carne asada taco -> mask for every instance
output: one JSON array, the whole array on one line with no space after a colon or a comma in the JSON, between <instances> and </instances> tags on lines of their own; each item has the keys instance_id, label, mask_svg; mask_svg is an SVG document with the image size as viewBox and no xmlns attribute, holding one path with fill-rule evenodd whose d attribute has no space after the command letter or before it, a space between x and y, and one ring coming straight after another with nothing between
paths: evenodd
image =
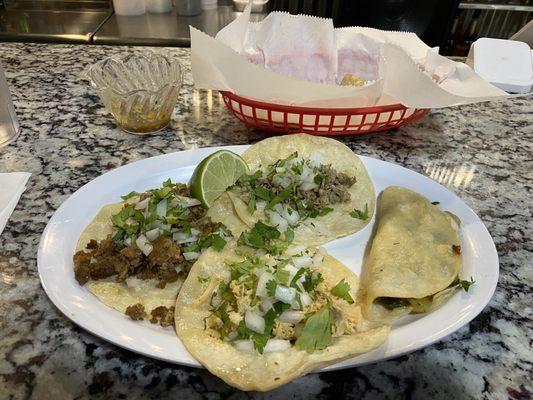
<instances>
[{"instance_id":1,"label":"carne asada taco","mask_svg":"<svg viewBox=\"0 0 533 400\"><path fill-rule=\"evenodd\" d=\"M297 377L373 349L385 341L389 331L388 327L370 328L369 323L363 319L360 307L355 301L359 282L354 273L320 248L295 246L281 253L263 249L254 251L232 240L220 254L209 248L194 264L178 296L175 313L176 332L189 352L206 368L229 384L242 390L267 391L282 385ZM270 237L269 227L262 225L263 237Z\"/></svg>"},{"instance_id":2,"label":"carne asada taco","mask_svg":"<svg viewBox=\"0 0 533 400\"><path fill-rule=\"evenodd\" d=\"M141 193L133 192L123 197L124 201L104 206L78 239L77 250L73 258L75 278L80 284L84 285L104 303L137 320L146 319L164 326L172 325L175 300L182 283L193 263L206 248L213 247L215 252L223 249L230 235L222 224L212 222L206 215L206 211L196 199L190 198L187 186L179 183L174 184L168 179L161 188Z\"/></svg>"},{"instance_id":3,"label":"carne asada taco","mask_svg":"<svg viewBox=\"0 0 533 400\"><path fill-rule=\"evenodd\" d=\"M365 303L364 312L366 317L372 320L383 322L389 321L411 312L417 313L426 312L436 308L452 295L459 286L459 274L462 263L460 250L459 221L455 215L442 211L423 196L405 188L393 186L385 189L378 199L377 212L377 226L368 256L364 263L362 276L365 292Z\"/></svg>"},{"instance_id":4,"label":"carne asada taco","mask_svg":"<svg viewBox=\"0 0 533 400\"><path fill-rule=\"evenodd\" d=\"M219 199L225 205L217 205L225 212L213 214L213 219L222 221L230 212L236 212L244 224L235 234L251 227L260 220L283 231L288 229L294 231L295 243L307 245L318 245L358 231L368 224L373 214L375 202L374 187L362 162L349 148L336 140L303 134L296 134L266 139L250 147L242 156L248 165L250 173L241 177L227 193L233 204L233 209L230 209L227 196Z\"/></svg>"}]
</instances>

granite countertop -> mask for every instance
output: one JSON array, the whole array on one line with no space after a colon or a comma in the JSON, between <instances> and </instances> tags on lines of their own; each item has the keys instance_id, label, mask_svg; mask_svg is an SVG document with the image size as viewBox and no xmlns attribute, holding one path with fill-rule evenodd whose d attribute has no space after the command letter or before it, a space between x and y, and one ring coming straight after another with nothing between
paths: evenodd
<instances>
[{"instance_id":1,"label":"granite countertop","mask_svg":"<svg viewBox=\"0 0 533 400\"><path fill-rule=\"evenodd\" d=\"M156 135L143 138L118 131L95 94L78 76L84 67L106 56L128 52L143 52L146 48L64 45L4 44L0 45L0 61L4 66L20 121L21 133L16 142L0 150L0 171L27 171L32 173L28 186L0 239L0 398L25 399L143 398L147 399L182 398L334 398L530 399L532 395L533 331L531 302L533 261L531 197L533 193L533 101L531 97L433 111L418 122L393 132L340 139L358 153L397 163L435 179L459 195L477 212L493 236L500 258L500 279L495 295L482 313L467 326L429 347L392 360L352 369L308 375L268 394L246 394L233 389L206 371L172 365L129 352L104 341L81 329L60 313L48 299L39 282L36 259L39 238L53 212L78 188L108 170L150 156L203 146L251 143L263 138L263 134L248 129L226 111L219 93L193 90L188 49L159 49L179 56L185 68L185 83L170 127Z\"/></svg>"}]
</instances>

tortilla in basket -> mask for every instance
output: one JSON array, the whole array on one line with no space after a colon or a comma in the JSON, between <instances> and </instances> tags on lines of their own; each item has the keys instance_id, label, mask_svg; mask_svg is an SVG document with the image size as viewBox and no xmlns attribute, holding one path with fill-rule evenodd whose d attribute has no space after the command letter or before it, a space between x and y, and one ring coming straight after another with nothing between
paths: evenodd
<instances>
[{"instance_id":1,"label":"tortilla in basket","mask_svg":"<svg viewBox=\"0 0 533 400\"><path fill-rule=\"evenodd\" d=\"M243 259L234 243L228 245L222 254L209 250L202 255L192 268L178 296L175 311L175 324L177 334L189 352L204 366L211 372L229 384L242 390L266 391L273 389L309 372L314 371L376 348L385 341L389 332L389 327L370 328L370 324L362 316L360 307L357 303L349 304L346 300L331 296L331 308L335 316L332 340L327 347L310 352L297 348L301 336L290 346L287 340L274 340L271 336L261 355L255 347L249 349L237 347L237 343L248 344L246 340L221 339L221 335L211 324L214 309L221 306L213 303L219 295L224 297L221 287L227 283L239 268L233 270ZM321 249L309 248L316 257L323 257L323 260L313 273L320 273L325 280L320 284L329 290L341 281L349 285L351 293L356 293L359 279L346 267ZM267 351L270 341L287 344L286 348ZM237 305L241 300L240 294L241 286L232 287L232 280L229 285L235 293ZM230 325L237 324L235 312L229 312ZM284 325L279 323L272 332L286 333L281 329ZM239 328L246 330L245 317L239 321ZM317 310L314 302L307 310ZM249 311L250 303L242 306ZM292 324L287 327L290 336ZM263 302L255 308L261 309Z\"/></svg>"},{"instance_id":2,"label":"tortilla in basket","mask_svg":"<svg viewBox=\"0 0 533 400\"><path fill-rule=\"evenodd\" d=\"M268 138L252 146L243 153L242 157L248 164L250 172L247 183L242 183L242 179L226 193L232 201L234 207L230 207L226 196L222 197L215 203L220 211L211 213L214 220L221 221L232 212L236 212L242 222L241 226L233 227L237 233L251 227L259 220L278 227L283 232L287 226L294 230L294 244L319 245L361 230L370 222L375 206L375 196L373 184L362 162L348 147L336 140L303 134L294 134ZM288 198L284 194L290 182L294 189ZM249 179L260 170L262 177L256 180ZM302 173L302 163L307 163Z\"/></svg>"},{"instance_id":3,"label":"tortilla in basket","mask_svg":"<svg viewBox=\"0 0 533 400\"><path fill-rule=\"evenodd\" d=\"M405 188L393 186L385 189L378 199L377 214L377 226L368 256L364 263L362 277L365 287L365 303L364 312L366 317L372 320L383 322L389 322L404 314L427 312L436 308L452 295L457 287L462 261L460 251L461 242L457 217L450 213L441 210L422 195Z\"/></svg>"}]
</instances>

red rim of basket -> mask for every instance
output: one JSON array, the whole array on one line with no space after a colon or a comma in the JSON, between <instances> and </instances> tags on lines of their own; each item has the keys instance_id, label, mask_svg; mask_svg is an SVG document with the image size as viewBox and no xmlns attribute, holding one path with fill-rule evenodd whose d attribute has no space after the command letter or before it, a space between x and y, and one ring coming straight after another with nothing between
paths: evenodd
<instances>
[{"instance_id":1,"label":"red rim of basket","mask_svg":"<svg viewBox=\"0 0 533 400\"><path fill-rule=\"evenodd\" d=\"M400 104L395 104L378 106L362 107L332 108L311 107L287 105L263 102L240 96L228 91L222 91L219 93L228 98L250 106L268 109L276 108L277 110L284 111L290 111L294 113L300 112L308 114L318 113L331 115L352 113L356 112L365 113L375 113L388 112L406 109L410 108ZM416 110L427 110L425 109L420 109L412 108Z\"/></svg>"}]
</instances>

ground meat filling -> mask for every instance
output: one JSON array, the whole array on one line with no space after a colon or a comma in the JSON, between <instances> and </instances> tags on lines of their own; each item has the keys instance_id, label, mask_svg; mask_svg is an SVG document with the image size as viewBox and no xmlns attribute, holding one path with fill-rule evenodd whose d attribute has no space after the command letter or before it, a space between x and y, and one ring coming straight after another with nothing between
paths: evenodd
<instances>
[{"instance_id":1,"label":"ground meat filling","mask_svg":"<svg viewBox=\"0 0 533 400\"><path fill-rule=\"evenodd\" d=\"M173 326L174 324L174 307L159 306L151 311L151 315L150 322L154 324L159 323L162 327Z\"/></svg>"},{"instance_id":2,"label":"ground meat filling","mask_svg":"<svg viewBox=\"0 0 533 400\"><path fill-rule=\"evenodd\" d=\"M147 317L147 315L144 307L141 303L137 303L126 308L125 313L128 316L133 320L137 321L142 320Z\"/></svg>"},{"instance_id":3,"label":"ground meat filling","mask_svg":"<svg viewBox=\"0 0 533 400\"><path fill-rule=\"evenodd\" d=\"M351 197L348 189L356 183L356 177L341 172L337 172L331 165L320 165L317 176L322 178L318 187L310 190L304 190L300 188L296 188L296 197L316 206L322 208L331 205L350 201ZM259 178L256 182L256 186L260 186L272 191L276 195L283 191L284 187L274 184L271 178ZM245 192L242 196L243 201L247 203L249 199L249 193ZM290 204L295 208L297 206Z\"/></svg>"}]
</instances>

